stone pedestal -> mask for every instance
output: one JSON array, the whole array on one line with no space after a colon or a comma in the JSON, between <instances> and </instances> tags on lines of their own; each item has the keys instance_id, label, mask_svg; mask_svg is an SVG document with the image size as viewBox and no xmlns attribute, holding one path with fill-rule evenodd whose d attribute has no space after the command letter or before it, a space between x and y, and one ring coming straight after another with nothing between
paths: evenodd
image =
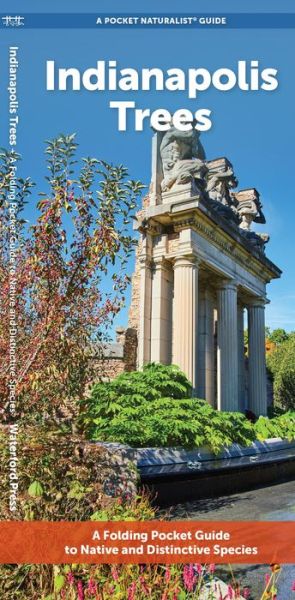
<instances>
[{"instance_id":1,"label":"stone pedestal","mask_svg":"<svg viewBox=\"0 0 295 600\"><path fill-rule=\"evenodd\" d=\"M194 256L183 256L176 259L174 265L174 295L173 318L173 363L179 366L185 373L192 384L195 396L196 392L197 350L198 301L198 270L199 262Z\"/></svg>"},{"instance_id":2,"label":"stone pedestal","mask_svg":"<svg viewBox=\"0 0 295 600\"><path fill-rule=\"evenodd\" d=\"M265 299L252 300L248 307L248 324L249 346L249 408L256 416L267 415L267 401L266 378L265 347Z\"/></svg>"},{"instance_id":3,"label":"stone pedestal","mask_svg":"<svg viewBox=\"0 0 295 600\"><path fill-rule=\"evenodd\" d=\"M231 282L224 282L218 289L217 295L218 297L218 327L217 350L217 362L218 366L217 383L218 392L217 393L217 402L219 410L228 411L236 411L238 402L238 347L237 324L237 288L235 284Z\"/></svg>"}]
</instances>

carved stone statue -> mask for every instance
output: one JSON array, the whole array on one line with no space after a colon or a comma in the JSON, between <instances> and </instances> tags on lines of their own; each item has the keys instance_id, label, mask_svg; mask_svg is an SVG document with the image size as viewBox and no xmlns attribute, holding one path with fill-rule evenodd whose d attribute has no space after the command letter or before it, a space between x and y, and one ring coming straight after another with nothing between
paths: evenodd
<instances>
[{"instance_id":1,"label":"carved stone statue","mask_svg":"<svg viewBox=\"0 0 295 600\"><path fill-rule=\"evenodd\" d=\"M265 219L264 215L262 211L262 206L260 201L259 194L256 189L252 188L253 189L242 190L234 194L234 197L237 202L237 211L239 216L240 222L239 226L242 230L249 231L251 230L251 226L253 221L257 223L265 224Z\"/></svg>"},{"instance_id":2,"label":"carved stone statue","mask_svg":"<svg viewBox=\"0 0 295 600\"><path fill-rule=\"evenodd\" d=\"M231 189L236 187L238 183L233 170L232 166L227 159L223 158L208 162L207 163L208 170L206 190L210 199L222 203L223 205L233 207L234 202L230 192Z\"/></svg>"},{"instance_id":3,"label":"carved stone statue","mask_svg":"<svg viewBox=\"0 0 295 600\"><path fill-rule=\"evenodd\" d=\"M262 254L264 254L265 248L265 246L268 242L270 238L271 237L267 234L263 233L259 233L243 229L242 228L241 232L246 238L249 243L250 243L252 247Z\"/></svg>"},{"instance_id":4,"label":"carved stone statue","mask_svg":"<svg viewBox=\"0 0 295 600\"><path fill-rule=\"evenodd\" d=\"M265 244L268 242L269 236L251 231L251 225L253 221L257 223L265 223L258 191L253 188L235 192L231 190L238 185L231 163L225 158L218 158L210 161L206 161L203 147L199 140L199 132L194 129L184 132L172 127L164 134L160 142L159 152L162 167L159 171L164 178L158 182L162 192L167 192L171 190L177 194L183 192L183 184L191 184L190 190L193 194L201 194L203 198L209 200L212 208L232 225L239 229L242 234L256 251L263 253Z\"/></svg>"},{"instance_id":5,"label":"carved stone statue","mask_svg":"<svg viewBox=\"0 0 295 600\"><path fill-rule=\"evenodd\" d=\"M176 184L184 184L193 181L201 181L204 177L207 170L204 162L205 156L204 150L199 140L199 133L194 129L187 131L178 131L175 127L171 127L169 131L165 132L160 145L160 153L164 177L161 186L163 192L168 191Z\"/></svg>"},{"instance_id":6,"label":"carved stone statue","mask_svg":"<svg viewBox=\"0 0 295 600\"><path fill-rule=\"evenodd\" d=\"M263 254L264 253L265 245L269 240L269 236L268 234L251 231L252 222L263 224L266 222L262 209L262 205L260 201L260 197L258 191L254 188L249 188L232 194L233 197L236 203L236 209L239 220L239 228L241 232L246 238L249 243L259 252Z\"/></svg>"},{"instance_id":7,"label":"carved stone statue","mask_svg":"<svg viewBox=\"0 0 295 600\"><path fill-rule=\"evenodd\" d=\"M208 170L206 178L206 193L210 200L210 203L216 212L229 221L238 226L239 221L235 205L236 203L230 191L233 188L237 186L238 182L234 174L233 168L230 162L225 158L220 158L205 162L206 163Z\"/></svg>"}]
</instances>

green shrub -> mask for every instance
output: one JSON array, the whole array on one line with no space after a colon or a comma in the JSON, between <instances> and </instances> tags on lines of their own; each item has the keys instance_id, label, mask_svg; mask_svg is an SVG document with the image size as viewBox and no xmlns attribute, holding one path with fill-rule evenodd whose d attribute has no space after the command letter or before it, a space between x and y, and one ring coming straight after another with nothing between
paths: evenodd
<instances>
[{"instance_id":1,"label":"green shrub","mask_svg":"<svg viewBox=\"0 0 295 600\"><path fill-rule=\"evenodd\" d=\"M122 374L110 382L93 385L90 398L83 401L80 422L88 438L94 440L118 442L137 447L156 447L181 446L189 448L207 446L216 454L224 447L236 443L248 445L257 438L261 440L274 437L280 437L284 439L295 439L295 413L290 412L271 419L260 417L254 426L243 414L234 412L220 412L214 409L205 401L191 397L191 387L185 376L178 367L158 364L145 365L142 371Z\"/></svg>"},{"instance_id":2,"label":"green shrub","mask_svg":"<svg viewBox=\"0 0 295 600\"><path fill-rule=\"evenodd\" d=\"M206 598L212 599L217 597L216 593L217 585L214 576L226 577L228 585L228 594L217 596L224 599L246 597L246 587L239 583L240 571L234 573L230 564L227 574L222 566L211 564L204 565L192 564L92 564L52 565L0 565L0 600L128 600L198 600ZM280 574L280 568L277 564L275 569L269 570L267 574L260 574L262 590L264 578L267 575L268 589L275 590L277 578ZM276 597L272 594L267 596L270 600ZM266 599L267 595L263 594L260 600Z\"/></svg>"},{"instance_id":3,"label":"green shrub","mask_svg":"<svg viewBox=\"0 0 295 600\"><path fill-rule=\"evenodd\" d=\"M285 410L295 410L295 334L291 333L286 340L281 342L274 351L267 356L267 366L273 379L274 385L274 397L275 405L284 409Z\"/></svg>"},{"instance_id":4,"label":"green shrub","mask_svg":"<svg viewBox=\"0 0 295 600\"><path fill-rule=\"evenodd\" d=\"M122 374L111 382L94 385L90 398L83 402L83 408L80 420L89 438L96 440L115 441L140 447L151 446L176 446L193 447L207 445L216 453L224 446L235 442L247 445L256 437L252 426L242 414L215 411L207 402L191 397L191 385L177 366L166 366L159 364L149 364L141 371Z\"/></svg>"},{"instance_id":5,"label":"green shrub","mask_svg":"<svg viewBox=\"0 0 295 600\"><path fill-rule=\"evenodd\" d=\"M18 463L19 483L17 511L13 517L19 520L87 520L102 511L111 517L122 512L125 501L130 505L131 499L136 497L138 476L134 465L119 452L112 452L101 446L87 442L80 437L61 432L29 427L25 429L20 428L18 438ZM4 473L0 497L0 519L11 519L9 508L9 488ZM7 464L9 448L9 428L0 428L0 464ZM117 507L118 496L123 504Z\"/></svg>"},{"instance_id":6,"label":"green shrub","mask_svg":"<svg viewBox=\"0 0 295 600\"><path fill-rule=\"evenodd\" d=\"M295 412L288 412L280 416L270 419L266 417L260 417L255 424L254 427L257 437L257 439L262 440L273 438L277 438L277 437L291 441L295 438Z\"/></svg>"}]
</instances>

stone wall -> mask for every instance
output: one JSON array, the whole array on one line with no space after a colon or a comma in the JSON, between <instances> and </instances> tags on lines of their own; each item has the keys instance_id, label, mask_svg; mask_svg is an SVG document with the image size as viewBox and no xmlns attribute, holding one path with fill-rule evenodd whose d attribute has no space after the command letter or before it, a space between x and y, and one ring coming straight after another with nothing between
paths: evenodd
<instances>
[{"instance_id":1,"label":"stone wall","mask_svg":"<svg viewBox=\"0 0 295 600\"><path fill-rule=\"evenodd\" d=\"M117 342L121 344L123 348L123 362L124 366L123 370L128 372L132 371L136 369L137 361L137 332L135 328L129 327L128 328L118 327L116 331L117 335Z\"/></svg>"},{"instance_id":2,"label":"stone wall","mask_svg":"<svg viewBox=\"0 0 295 600\"><path fill-rule=\"evenodd\" d=\"M116 331L116 342L101 345L94 350L91 360L94 364L95 376L95 380L111 380L124 372L129 372L136 369L137 355L137 334L136 330L129 327L128 328L118 327Z\"/></svg>"}]
</instances>

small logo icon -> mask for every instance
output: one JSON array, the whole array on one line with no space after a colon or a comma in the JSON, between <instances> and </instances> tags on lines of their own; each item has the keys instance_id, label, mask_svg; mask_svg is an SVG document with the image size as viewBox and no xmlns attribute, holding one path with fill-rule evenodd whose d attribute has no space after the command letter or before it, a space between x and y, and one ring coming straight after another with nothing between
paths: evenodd
<instances>
[{"instance_id":1,"label":"small logo icon","mask_svg":"<svg viewBox=\"0 0 295 600\"><path fill-rule=\"evenodd\" d=\"M8 27L17 27L24 26L24 18L23 16L15 15L9 15L2 17L2 22L3 26Z\"/></svg>"}]
</instances>

